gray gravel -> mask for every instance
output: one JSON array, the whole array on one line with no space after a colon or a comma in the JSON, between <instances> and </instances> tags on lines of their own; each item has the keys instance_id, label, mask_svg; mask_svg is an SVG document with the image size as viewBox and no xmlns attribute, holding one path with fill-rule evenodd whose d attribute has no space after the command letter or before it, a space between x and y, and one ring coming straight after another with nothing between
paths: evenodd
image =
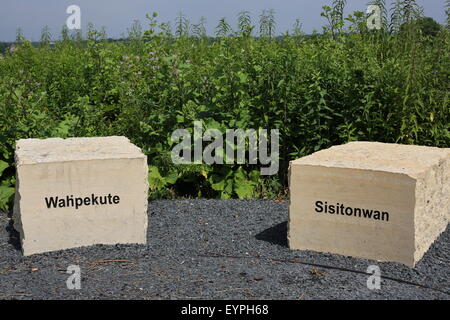
<instances>
[{"instance_id":1,"label":"gray gravel","mask_svg":"<svg viewBox=\"0 0 450 320\"><path fill-rule=\"evenodd\" d=\"M12 230L11 222L5 213L0 213L0 299L341 299L450 299L450 227L440 237L414 269L395 263L384 263L330 254L323 254L307 251L291 251L286 247L287 203L264 200L181 200L150 202L149 217L148 245L124 245L108 246L100 245L23 257L18 246L16 233ZM366 269L371 263L380 266L383 277L380 290L371 291L366 287L367 278ZM82 275L81 290L69 290L66 285L68 265L80 265Z\"/></svg>"}]
</instances>

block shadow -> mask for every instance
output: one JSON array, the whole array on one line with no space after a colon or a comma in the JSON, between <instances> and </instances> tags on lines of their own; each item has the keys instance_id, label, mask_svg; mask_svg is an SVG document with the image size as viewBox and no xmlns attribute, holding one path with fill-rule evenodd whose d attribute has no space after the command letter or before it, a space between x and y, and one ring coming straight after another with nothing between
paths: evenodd
<instances>
[{"instance_id":1,"label":"block shadow","mask_svg":"<svg viewBox=\"0 0 450 320\"><path fill-rule=\"evenodd\" d=\"M12 245L15 249L20 251L21 249L20 237L20 233L14 229L13 222L13 220L10 220L8 225L6 226L6 230L8 233L9 237L8 242L8 244Z\"/></svg>"},{"instance_id":2,"label":"block shadow","mask_svg":"<svg viewBox=\"0 0 450 320\"><path fill-rule=\"evenodd\" d=\"M287 240L287 221L285 221L269 228L261 232L254 237L258 240L265 241L275 245L279 245L285 247L289 246L288 245Z\"/></svg>"}]
</instances>

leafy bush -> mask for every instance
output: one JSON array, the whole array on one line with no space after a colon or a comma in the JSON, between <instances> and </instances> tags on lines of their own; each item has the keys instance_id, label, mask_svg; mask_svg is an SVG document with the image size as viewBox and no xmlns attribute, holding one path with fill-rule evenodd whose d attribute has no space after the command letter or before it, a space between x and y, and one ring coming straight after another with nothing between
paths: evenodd
<instances>
[{"instance_id":1,"label":"leafy bush","mask_svg":"<svg viewBox=\"0 0 450 320\"><path fill-rule=\"evenodd\" d=\"M148 155L150 167L149 180L152 198L170 198L181 196L219 197L226 198L274 197L285 194L289 161L330 146L356 140L375 141L450 147L449 72L450 57L448 29L443 28L432 38L412 27L393 34L387 30L369 31L361 21L362 13L356 13L346 19L350 24L346 30L338 6L329 9L331 26L321 35L306 36L296 30L295 35L272 38L275 25L272 11L265 11L260 20L268 26L253 27L246 12L241 13L239 32L232 31L225 20L221 21L221 35L214 40L205 36L200 24L189 29L189 22L181 15L177 39L172 35L167 23L157 29L156 15L149 16L149 29L142 33L137 25L133 26L133 36L127 41L108 42L102 33L91 29L87 41L64 38L53 47L48 43L35 47L23 40L15 52L0 60L0 209L7 209L12 199L14 183L14 142L21 138L125 135ZM204 129L251 128L280 129L280 170L277 176L260 176L258 165L174 165L169 154L175 144L169 139L175 129L186 128L192 131L194 121L202 121ZM264 32L261 37L251 36L252 30Z\"/></svg>"}]
</instances>

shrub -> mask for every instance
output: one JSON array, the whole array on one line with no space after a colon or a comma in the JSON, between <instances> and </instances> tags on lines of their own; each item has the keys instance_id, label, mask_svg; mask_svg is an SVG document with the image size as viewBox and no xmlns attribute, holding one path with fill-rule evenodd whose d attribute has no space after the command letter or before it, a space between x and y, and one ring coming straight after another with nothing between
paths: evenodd
<instances>
[{"instance_id":1,"label":"shrub","mask_svg":"<svg viewBox=\"0 0 450 320\"><path fill-rule=\"evenodd\" d=\"M264 37L251 37L251 30L259 30L241 17L240 32L232 36L223 33L217 40L183 31L175 39L166 24L161 24L162 32L157 31L156 15L150 16L150 29L129 40L107 42L105 35L91 30L87 41L66 39L53 46L35 47L23 40L15 53L6 55L0 62L0 209L6 209L11 202L14 184L14 144L19 138L126 135L148 155L150 167L149 179L152 198L169 198L180 196L221 197L274 197L286 194L288 161L330 146L356 140L376 141L450 147L449 77L450 63L448 30L443 28L432 39L412 28L409 32L391 33L365 30L361 27L347 33L341 23L322 35L306 36L297 31L295 35L273 38L273 11L265 11ZM280 129L280 172L274 176L260 176L257 165L174 165L169 155L174 143L169 139L176 128L193 128L193 121L202 121L204 128ZM183 27L189 25L184 16L180 15Z\"/></svg>"}]
</instances>

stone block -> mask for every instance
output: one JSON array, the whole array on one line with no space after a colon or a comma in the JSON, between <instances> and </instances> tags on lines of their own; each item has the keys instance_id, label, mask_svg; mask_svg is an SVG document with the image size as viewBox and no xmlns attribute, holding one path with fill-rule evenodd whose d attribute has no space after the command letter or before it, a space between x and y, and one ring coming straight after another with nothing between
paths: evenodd
<instances>
[{"instance_id":1,"label":"stone block","mask_svg":"<svg viewBox=\"0 0 450 320\"><path fill-rule=\"evenodd\" d=\"M17 141L15 155L17 178L13 217L14 227L20 234L23 255L27 255L96 244L146 243L147 223L148 166L146 156L125 137L99 137L97 138L74 138L26 139Z\"/></svg>"},{"instance_id":2,"label":"stone block","mask_svg":"<svg viewBox=\"0 0 450 320\"><path fill-rule=\"evenodd\" d=\"M309 250L339 254L376 260L398 262L413 267L422 257L437 238L446 228L450 220L450 149L420 146L391 144L371 142L354 142L343 145L335 146L291 162L289 171L290 197L288 242L291 249Z\"/></svg>"}]
</instances>

